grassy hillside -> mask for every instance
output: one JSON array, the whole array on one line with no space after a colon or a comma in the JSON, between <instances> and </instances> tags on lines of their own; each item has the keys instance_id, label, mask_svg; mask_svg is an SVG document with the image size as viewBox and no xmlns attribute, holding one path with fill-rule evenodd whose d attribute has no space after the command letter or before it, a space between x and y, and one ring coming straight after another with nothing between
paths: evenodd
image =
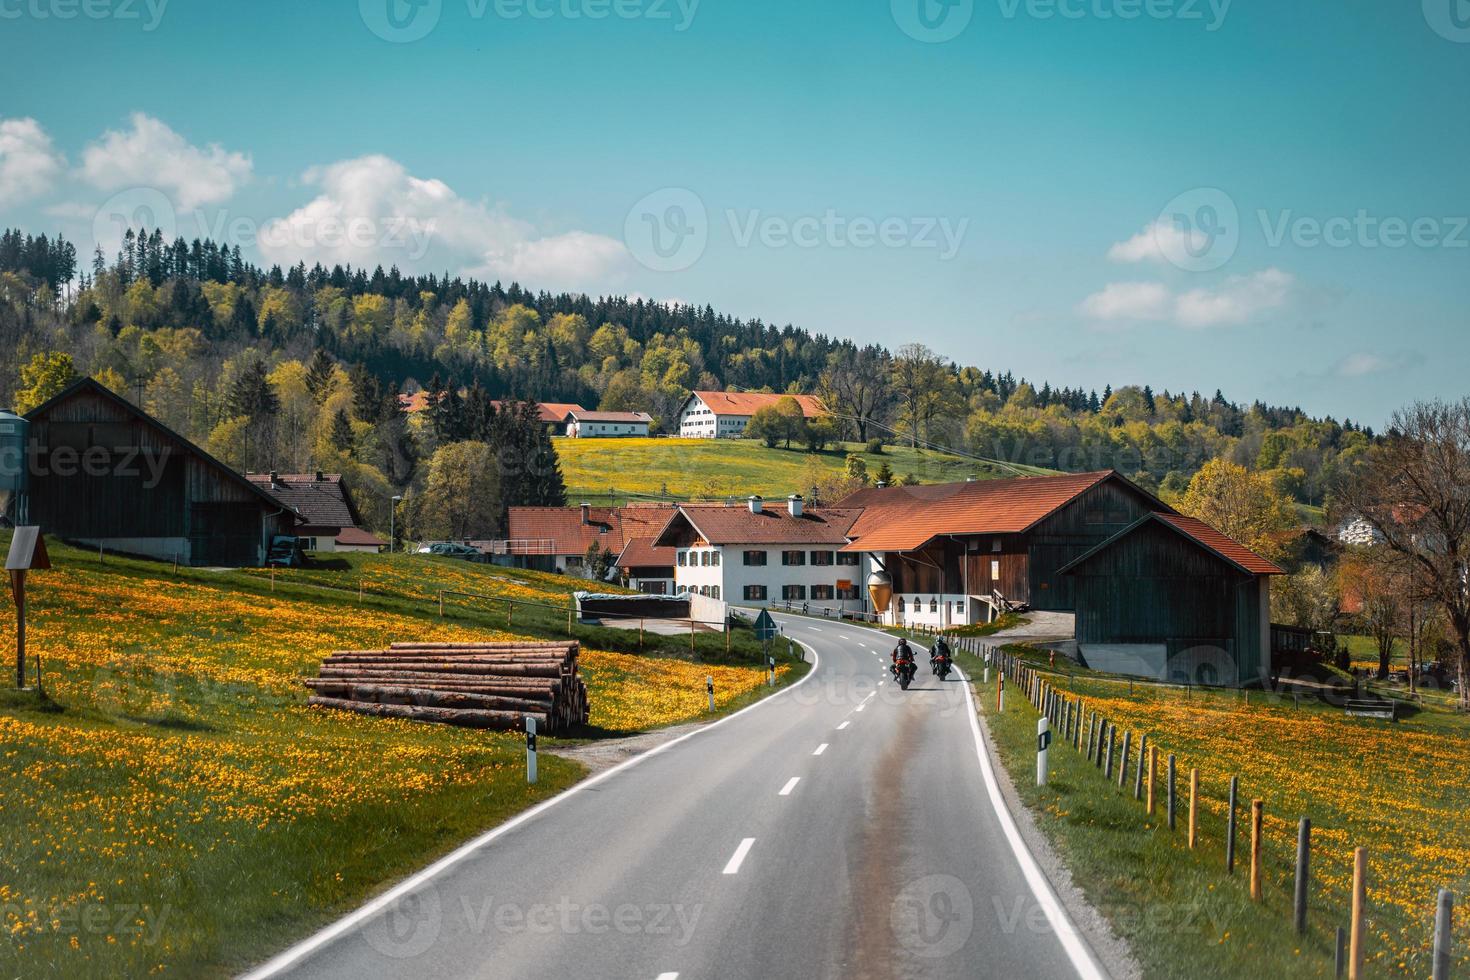
<instances>
[{"instance_id":1,"label":"grassy hillside","mask_svg":"<svg viewBox=\"0 0 1470 980\"><path fill-rule=\"evenodd\" d=\"M221 575L109 558L56 545L51 552L56 568L31 576L30 648L42 657L47 696L0 691L0 923L0 976L229 975L360 902L364 897L472 835L581 778L580 765L543 754L537 787L524 785L524 746L519 734L470 731L307 708L298 680L334 649L376 646L397 639L492 639L513 636L503 628L503 603L453 608L444 620L424 594L444 585L518 601L565 601L571 580L404 556L352 559L335 583L328 567L298 577L338 588L368 578L364 600L281 577L275 583L247 572ZM701 663L675 640L657 656L584 647L582 665L594 710L589 734L646 729L705 716L704 676L714 674L721 711L746 703L766 691L760 667ZM552 636L566 621L532 622L523 608L513 632ZM13 606L0 603L0 640L8 645L15 629ZM700 655L724 656L721 637L701 637ZM783 682L805 668L783 664Z\"/></svg>"},{"instance_id":2,"label":"grassy hillside","mask_svg":"<svg viewBox=\"0 0 1470 980\"><path fill-rule=\"evenodd\" d=\"M666 495L680 499L759 495L780 498L794 492L806 493L817 480L843 472L848 453L861 453L870 473L876 473L885 461L898 478L911 473L925 483L955 482L971 477L988 478L1017 475L1011 470L951 455L890 446L880 455L867 453L861 444L842 444L817 455L800 448L771 450L754 440L608 439L562 439L555 442L570 497L597 503L619 502L631 498ZM1024 472L1045 472L1023 467Z\"/></svg>"},{"instance_id":3,"label":"grassy hillside","mask_svg":"<svg viewBox=\"0 0 1470 980\"><path fill-rule=\"evenodd\" d=\"M1050 754L1051 782L1044 790L1034 787L1037 714L1020 691L1009 689L1005 714L995 713L995 684L977 684L979 704L1017 788L1085 892L1130 944L1149 978L1207 974L1219 977L1331 977L1335 928L1347 925L1353 847L1370 849L1366 959L1368 976L1428 976L1435 896L1441 886L1463 895L1470 872L1470 780L1462 763L1470 741L1470 720L1437 706L1421 710L1397 724L1346 717L1340 708L1257 692L1192 692L1088 677L1085 673L1057 681L1107 720L1134 734L1126 790L1107 782L1094 764L1059 740ZM1300 816L1313 819L1309 933L1299 938L1291 928L1293 858ZM1159 751L1159 810L1151 819L1133 798L1138 738L1144 732ZM1249 810L1253 798L1265 800L1264 902L1248 900ZM1223 845L1229 777L1239 776L1241 819L1236 873L1225 873ZM1179 790L1178 829L1170 833L1165 819L1164 770L1170 752L1178 758ZM1186 837L1189 770L1197 766L1200 780L1199 846L1190 851ZM1470 929L1459 915L1454 944L1458 971L1470 963ZM982 672L974 657L961 660L977 680Z\"/></svg>"}]
</instances>

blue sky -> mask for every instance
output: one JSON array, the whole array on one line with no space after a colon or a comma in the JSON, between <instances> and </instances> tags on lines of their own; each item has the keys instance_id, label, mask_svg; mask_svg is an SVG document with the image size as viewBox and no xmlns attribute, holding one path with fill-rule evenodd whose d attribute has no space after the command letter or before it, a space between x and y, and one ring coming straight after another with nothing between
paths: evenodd
<instances>
[{"instance_id":1,"label":"blue sky","mask_svg":"<svg viewBox=\"0 0 1470 980\"><path fill-rule=\"evenodd\" d=\"M0 0L0 224L65 233L84 247L141 207L186 237L207 231L264 260L346 260L519 279L529 286L684 300L866 342L924 341L957 360L1068 385L1143 384L1291 404L1379 425L1395 407L1421 395L1464 396L1470 282L1469 159L1470 6L1454 0L1396 3L1235 0L372 0L326 3L81 0Z\"/></svg>"}]
</instances>

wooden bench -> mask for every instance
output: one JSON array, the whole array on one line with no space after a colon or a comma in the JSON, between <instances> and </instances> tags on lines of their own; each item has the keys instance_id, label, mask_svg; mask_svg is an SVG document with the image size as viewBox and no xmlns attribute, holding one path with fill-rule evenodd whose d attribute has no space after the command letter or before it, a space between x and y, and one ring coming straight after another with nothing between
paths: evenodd
<instances>
[{"instance_id":1,"label":"wooden bench","mask_svg":"<svg viewBox=\"0 0 1470 980\"><path fill-rule=\"evenodd\" d=\"M1344 708L1346 716L1355 717L1374 718L1396 722L1396 701L1381 699L1350 699L1345 702Z\"/></svg>"}]
</instances>

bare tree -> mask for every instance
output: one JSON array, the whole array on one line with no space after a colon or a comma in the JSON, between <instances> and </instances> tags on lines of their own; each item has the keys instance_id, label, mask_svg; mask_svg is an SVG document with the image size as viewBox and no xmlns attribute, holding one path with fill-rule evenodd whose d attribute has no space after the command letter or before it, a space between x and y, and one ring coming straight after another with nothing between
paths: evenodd
<instances>
[{"instance_id":1,"label":"bare tree","mask_svg":"<svg viewBox=\"0 0 1470 980\"><path fill-rule=\"evenodd\" d=\"M1458 652L1459 690L1462 704L1470 708L1470 583L1467 579L1467 565L1470 561L1470 398L1453 403L1438 401L1417 403L1394 414L1386 441L1372 449L1342 482L1337 498L1343 516L1359 517L1373 528L1383 545L1374 551L1422 586L1431 602L1442 610L1454 636Z\"/></svg>"},{"instance_id":2,"label":"bare tree","mask_svg":"<svg viewBox=\"0 0 1470 980\"><path fill-rule=\"evenodd\" d=\"M926 431L935 419L958 409L958 395L956 379L952 366L938 354L921 343L909 343L900 348L893 362L892 385L899 402L902 420L910 431L911 445L919 447L921 430Z\"/></svg>"},{"instance_id":3,"label":"bare tree","mask_svg":"<svg viewBox=\"0 0 1470 980\"><path fill-rule=\"evenodd\" d=\"M887 354L879 347L869 347L858 351L840 350L831 353L818 382L818 392L827 408L843 418L844 427L854 426L859 442L866 442L872 423L886 420L892 400Z\"/></svg>"}]
</instances>

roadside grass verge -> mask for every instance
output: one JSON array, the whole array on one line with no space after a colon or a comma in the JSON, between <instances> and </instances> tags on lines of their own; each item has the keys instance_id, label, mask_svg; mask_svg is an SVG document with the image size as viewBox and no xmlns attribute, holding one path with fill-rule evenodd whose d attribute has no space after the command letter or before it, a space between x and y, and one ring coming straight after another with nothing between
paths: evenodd
<instances>
[{"instance_id":1,"label":"roadside grass verge","mask_svg":"<svg viewBox=\"0 0 1470 980\"><path fill-rule=\"evenodd\" d=\"M508 638L525 634L496 628L489 616L441 619L422 602L379 597L363 604L277 582L277 594L248 575L172 574L169 566L109 559L53 544L54 569L30 577L29 646L42 659L47 697L9 690L0 696L0 890L0 976L231 975L337 916L392 881L584 776L580 764L543 752L538 786L524 784L524 738L307 708L298 681L334 649L378 646L396 639L451 640ZM768 692L761 667L603 650L584 643L582 666L593 706L592 725L577 736L600 737L709 718L703 678L715 674L718 716ZM0 641L13 638L14 610L0 604ZM807 665L782 660L778 681L789 684Z\"/></svg>"},{"instance_id":2,"label":"roadside grass verge","mask_svg":"<svg viewBox=\"0 0 1470 980\"><path fill-rule=\"evenodd\" d=\"M962 652L958 658L975 685L980 708L1017 790L1086 895L1124 937L1149 976L1331 977L1336 928L1349 923L1352 851L1357 845L1370 848L1366 960L1369 975L1428 975L1436 892L1446 886L1462 897L1470 884L1470 775L1463 764L1470 734L1466 717L1438 709L1423 710L1399 724L1352 718L1325 704L1254 692L1189 691L1082 676L1052 676L1057 685L1118 726L1133 735L1125 789L1105 780L1099 769L1058 737L1051 750L1049 786L1035 788L1037 713L1018 689L1009 688L1004 715L995 712L995 672L985 685L980 658ZM1296 821L1303 815L1313 820L1309 932L1299 938L1291 927ZM1151 820L1132 796L1141 734L1159 749L1158 811ZM1264 901L1249 901L1249 809L1252 798L1264 799ZM1234 876L1225 873L1226 802L1230 776L1239 777L1237 864ZM1200 781L1199 846L1191 852L1186 843L1189 768L1198 767ZM1165 772L1169 753L1177 755L1178 789L1177 830L1167 830ZM1470 965L1470 922L1460 913L1455 928L1457 970Z\"/></svg>"}]
</instances>

